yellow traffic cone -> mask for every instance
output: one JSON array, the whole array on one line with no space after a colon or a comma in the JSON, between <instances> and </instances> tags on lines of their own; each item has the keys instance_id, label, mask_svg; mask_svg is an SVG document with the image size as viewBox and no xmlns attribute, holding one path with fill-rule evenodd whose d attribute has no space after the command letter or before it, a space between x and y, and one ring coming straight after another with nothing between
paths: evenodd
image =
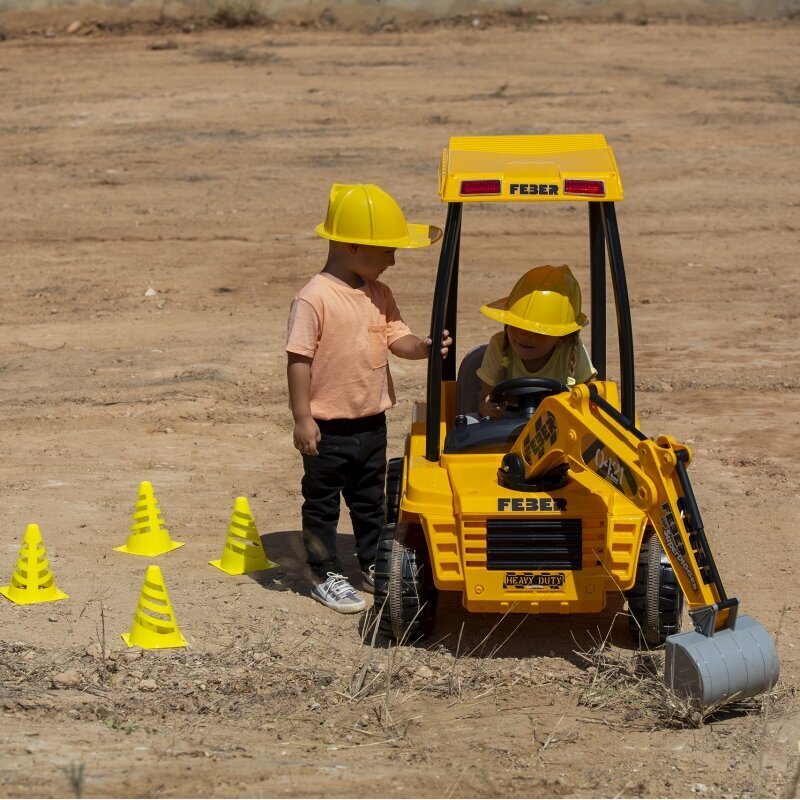
<instances>
[{"instance_id":1,"label":"yellow traffic cone","mask_svg":"<svg viewBox=\"0 0 800 800\"><path fill-rule=\"evenodd\" d=\"M267 558L254 520L251 513L248 501L245 497L238 497L235 501L234 509L231 520L224 549L220 559L208 563L231 575L241 575L279 566Z\"/></svg>"},{"instance_id":2,"label":"yellow traffic cone","mask_svg":"<svg viewBox=\"0 0 800 800\"><path fill-rule=\"evenodd\" d=\"M186 646L187 642L179 631L164 582L161 570L157 565L151 565L147 569L141 593L130 632L120 635L129 647L139 646L144 649L180 648Z\"/></svg>"},{"instance_id":3,"label":"yellow traffic cone","mask_svg":"<svg viewBox=\"0 0 800 800\"><path fill-rule=\"evenodd\" d=\"M69 597L55 586L54 578L49 568L49 563L38 524L29 524L26 528L15 569L9 586L0 587L0 593L18 605L26 605L61 600Z\"/></svg>"},{"instance_id":4,"label":"yellow traffic cone","mask_svg":"<svg viewBox=\"0 0 800 800\"><path fill-rule=\"evenodd\" d=\"M138 501L134 511L130 534L125 544L113 549L120 552L149 557L161 555L182 546L182 542L175 542L171 539L163 519L150 482L144 481L140 483Z\"/></svg>"}]
</instances>

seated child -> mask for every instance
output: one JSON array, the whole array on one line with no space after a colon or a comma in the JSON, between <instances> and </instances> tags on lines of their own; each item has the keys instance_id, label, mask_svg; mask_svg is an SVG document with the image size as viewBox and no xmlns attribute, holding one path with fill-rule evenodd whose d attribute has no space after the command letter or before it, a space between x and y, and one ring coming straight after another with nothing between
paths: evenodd
<instances>
[{"instance_id":1,"label":"seated child","mask_svg":"<svg viewBox=\"0 0 800 800\"><path fill-rule=\"evenodd\" d=\"M505 409L506 403L492 403L488 398L496 385L510 379L528 377L554 379L568 386L589 381L597 375L578 333L589 321L581 311L581 294L579 285L567 265L558 267L542 266L530 270L518 280L508 297L483 306L480 310L485 316L504 324L504 330L492 336L477 374L481 381L479 412L481 416L500 417Z\"/></svg>"}]
</instances>

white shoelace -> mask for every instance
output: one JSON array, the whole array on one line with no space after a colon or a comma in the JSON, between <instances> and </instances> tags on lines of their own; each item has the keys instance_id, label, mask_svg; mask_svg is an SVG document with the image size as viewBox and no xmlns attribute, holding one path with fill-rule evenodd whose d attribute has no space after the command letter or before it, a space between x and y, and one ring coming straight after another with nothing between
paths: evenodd
<instances>
[{"instance_id":1,"label":"white shoelace","mask_svg":"<svg viewBox=\"0 0 800 800\"><path fill-rule=\"evenodd\" d=\"M328 577L324 585L324 589L331 594L338 600L346 598L348 594L354 593L355 591L347 579L343 575L334 573L328 573Z\"/></svg>"}]
</instances>

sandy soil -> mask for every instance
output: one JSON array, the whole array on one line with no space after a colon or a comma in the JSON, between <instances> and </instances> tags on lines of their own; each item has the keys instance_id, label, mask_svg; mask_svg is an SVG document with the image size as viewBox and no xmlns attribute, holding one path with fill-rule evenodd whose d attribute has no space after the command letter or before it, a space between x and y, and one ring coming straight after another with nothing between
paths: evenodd
<instances>
[{"instance_id":1,"label":"sandy soil","mask_svg":"<svg viewBox=\"0 0 800 800\"><path fill-rule=\"evenodd\" d=\"M800 51L797 25L553 25L364 34L270 29L183 34L158 35L21 37L0 44L2 203L0 207L0 403L3 584L10 575L26 523L40 524L57 581L71 599L38 607L0 603L0 795L18 796L785 796L797 788L800 611L796 583L800 349L798 345L798 116ZM680 725L621 668L616 689L600 695L590 687L600 673L578 655L608 635L621 665L633 659L619 602L597 619L471 618L447 598L433 638L414 647L362 646L360 620L340 617L309 600L298 529L300 459L292 449L282 350L286 310L293 293L320 267L325 245L313 235L332 181L375 181L394 193L413 220L442 224L435 177L438 154L452 133L604 131L615 148L627 190L619 215L633 304L640 417L646 432L673 434L694 446L694 485L727 588L780 640L783 680L766 705L735 709L696 729ZM588 269L584 218L567 207L544 212L485 207L468 209L464 224L460 351L488 338L494 327L476 311L534 263L569 262L585 283ZM162 653L127 651L118 634L129 629L147 561L111 550L126 539L139 481L151 480L173 537L187 545L159 559L188 649ZM221 552L234 497L247 495L270 555L281 567L252 577L229 578L206 564ZM387 277L410 325L426 331L437 252L402 254ZM390 449L398 455L413 401L424 394L424 364L392 363L400 402L390 415ZM342 520L341 549L355 570L348 524Z\"/></svg>"}]
</instances>

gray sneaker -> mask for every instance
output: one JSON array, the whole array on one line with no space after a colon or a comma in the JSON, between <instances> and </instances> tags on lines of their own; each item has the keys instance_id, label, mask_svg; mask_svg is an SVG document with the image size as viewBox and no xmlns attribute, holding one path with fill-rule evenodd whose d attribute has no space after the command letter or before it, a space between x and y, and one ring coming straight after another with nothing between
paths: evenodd
<instances>
[{"instance_id":1,"label":"gray sneaker","mask_svg":"<svg viewBox=\"0 0 800 800\"><path fill-rule=\"evenodd\" d=\"M314 585L311 591L311 597L324 605L340 613L356 613L366 609L366 602L355 590L343 575L329 572L325 581Z\"/></svg>"},{"instance_id":2,"label":"gray sneaker","mask_svg":"<svg viewBox=\"0 0 800 800\"><path fill-rule=\"evenodd\" d=\"M361 571L362 583L362 590L367 593L374 594L375 567L374 563L367 568Z\"/></svg>"}]
</instances>

